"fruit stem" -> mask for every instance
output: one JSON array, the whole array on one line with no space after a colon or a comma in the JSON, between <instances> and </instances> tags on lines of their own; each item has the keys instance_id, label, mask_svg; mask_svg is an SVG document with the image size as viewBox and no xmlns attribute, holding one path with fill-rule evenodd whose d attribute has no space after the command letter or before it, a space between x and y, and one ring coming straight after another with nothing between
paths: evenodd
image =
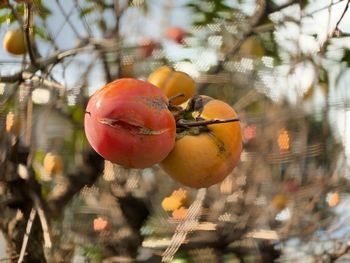
<instances>
[{"instance_id":1,"label":"fruit stem","mask_svg":"<svg viewBox=\"0 0 350 263\"><path fill-rule=\"evenodd\" d=\"M181 92L182 93L179 93L173 96L168 99L169 103L171 103L176 99L180 97L184 97L185 95L185 94Z\"/></svg>"},{"instance_id":2,"label":"fruit stem","mask_svg":"<svg viewBox=\"0 0 350 263\"><path fill-rule=\"evenodd\" d=\"M238 118L228 118L226 119L216 119L208 120L190 121L186 121L183 119L178 120L176 125L177 125L178 128L182 127L185 128L191 127L206 126L212 124L226 123L231 122L236 122L241 120Z\"/></svg>"}]
</instances>

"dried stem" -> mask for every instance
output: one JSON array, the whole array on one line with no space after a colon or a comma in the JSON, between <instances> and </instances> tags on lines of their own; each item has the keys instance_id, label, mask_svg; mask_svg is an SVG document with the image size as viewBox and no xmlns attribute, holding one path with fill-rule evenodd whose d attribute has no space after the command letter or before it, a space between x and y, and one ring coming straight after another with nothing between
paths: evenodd
<instances>
[{"instance_id":1,"label":"dried stem","mask_svg":"<svg viewBox=\"0 0 350 263\"><path fill-rule=\"evenodd\" d=\"M173 96L168 99L169 103L171 103L176 99L182 97L186 96L185 95L185 94L181 92L182 93L179 93Z\"/></svg>"},{"instance_id":2,"label":"dried stem","mask_svg":"<svg viewBox=\"0 0 350 263\"><path fill-rule=\"evenodd\" d=\"M340 29L338 27L340 23L344 17L346 12L347 12L348 8L349 8L350 0L348 0L345 8L342 14L335 27L335 31Z\"/></svg>"},{"instance_id":3,"label":"dried stem","mask_svg":"<svg viewBox=\"0 0 350 263\"><path fill-rule=\"evenodd\" d=\"M228 118L226 119L216 119L208 120L190 121L186 121L183 119L178 120L177 123L177 127L181 127L185 128L194 127L205 126L213 124L227 123L232 122L237 122L241 120L238 118Z\"/></svg>"},{"instance_id":4,"label":"dried stem","mask_svg":"<svg viewBox=\"0 0 350 263\"><path fill-rule=\"evenodd\" d=\"M18 263L22 263L23 262L29 238L29 234L30 234L37 211L33 208L32 208L28 221L22 245L18 261Z\"/></svg>"},{"instance_id":5,"label":"dried stem","mask_svg":"<svg viewBox=\"0 0 350 263\"><path fill-rule=\"evenodd\" d=\"M32 7L30 2L29 1L26 5L25 11L26 13L26 21L24 25L25 40L26 42L27 48L31 63L35 66L37 66L37 62L34 54L33 47L31 40L30 32L31 24L32 16L31 18L32 12L31 7Z\"/></svg>"}]
</instances>

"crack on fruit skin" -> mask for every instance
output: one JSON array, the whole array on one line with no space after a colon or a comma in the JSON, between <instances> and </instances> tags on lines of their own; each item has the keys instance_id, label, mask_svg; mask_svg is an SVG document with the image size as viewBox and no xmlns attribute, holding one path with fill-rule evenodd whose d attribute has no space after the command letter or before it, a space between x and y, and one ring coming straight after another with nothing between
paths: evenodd
<instances>
[{"instance_id":1,"label":"crack on fruit skin","mask_svg":"<svg viewBox=\"0 0 350 263\"><path fill-rule=\"evenodd\" d=\"M117 128L125 130L132 134L151 135L159 135L164 133L168 131L168 129L164 129L156 131L133 123L121 120L116 119L112 119L104 118L98 121L102 124L107 125L113 128Z\"/></svg>"},{"instance_id":2,"label":"crack on fruit skin","mask_svg":"<svg viewBox=\"0 0 350 263\"><path fill-rule=\"evenodd\" d=\"M208 132L208 135L210 139L214 142L217 147L219 152L218 153L219 156L224 155L226 152L225 144L216 136L215 135L214 133L210 132Z\"/></svg>"}]
</instances>

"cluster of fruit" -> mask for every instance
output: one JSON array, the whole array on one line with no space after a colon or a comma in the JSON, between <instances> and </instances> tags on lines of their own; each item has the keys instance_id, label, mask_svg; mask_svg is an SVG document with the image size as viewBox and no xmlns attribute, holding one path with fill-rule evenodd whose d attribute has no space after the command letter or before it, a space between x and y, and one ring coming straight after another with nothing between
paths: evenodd
<instances>
[{"instance_id":1,"label":"cluster of fruit","mask_svg":"<svg viewBox=\"0 0 350 263\"><path fill-rule=\"evenodd\" d=\"M145 168L157 164L167 173L182 184L195 188L208 187L221 181L232 171L239 161L242 148L240 123L236 113L232 107L224 102L206 96L196 95L196 85L193 79L185 73L177 71L167 66L164 66L151 73L147 81L129 78L119 79L108 84L95 92L89 101L86 110L84 127L87 138L92 147L104 158L114 163L131 168Z\"/></svg>"},{"instance_id":2,"label":"cluster of fruit","mask_svg":"<svg viewBox=\"0 0 350 263\"><path fill-rule=\"evenodd\" d=\"M186 218L188 213L188 206L190 202L190 198L187 191L181 188L177 189L179 190L174 190L170 196L164 198L161 205L164 210L168 212L171 212L172 214L173 219L182 220Z\"/></svg>"}]
</instances>

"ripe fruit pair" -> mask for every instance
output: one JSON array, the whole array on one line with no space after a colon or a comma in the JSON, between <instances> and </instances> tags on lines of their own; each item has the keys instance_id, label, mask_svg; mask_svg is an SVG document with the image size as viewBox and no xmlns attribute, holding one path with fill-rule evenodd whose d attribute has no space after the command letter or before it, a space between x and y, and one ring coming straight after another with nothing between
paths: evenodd
<instances>
[{"instance_id":1,"label":"ripe fruit pair","mask_svg":"<svg viewBox=\"0 0 350 263\"><path fill-rule=\"evenodd\" d=\"M205 125L199 124L208 120L228 118L236 118L237 116L234 110L224 102L203 96L196 96L180 106L173 105L169 107L167 95L171 97L179 92L184 94L185 98L179 97L175 104L179 104L193 95L195 87L193 80L183 73L173 72L167 68L161 68L150 76L149 80L159 87L154 86L148 82L134 79L122 79L112 82L96 92L89 101L86 112L85 121L85 129L88 140L94 149L106 159L123 166L135 168L144 168L159 163L163 169L175 179L184 184L195 188L208 187L223 180L232 170L236 165L239 159L241 150L241 143L240 126L238 122Z\"/></svg>"}]
</instances>

